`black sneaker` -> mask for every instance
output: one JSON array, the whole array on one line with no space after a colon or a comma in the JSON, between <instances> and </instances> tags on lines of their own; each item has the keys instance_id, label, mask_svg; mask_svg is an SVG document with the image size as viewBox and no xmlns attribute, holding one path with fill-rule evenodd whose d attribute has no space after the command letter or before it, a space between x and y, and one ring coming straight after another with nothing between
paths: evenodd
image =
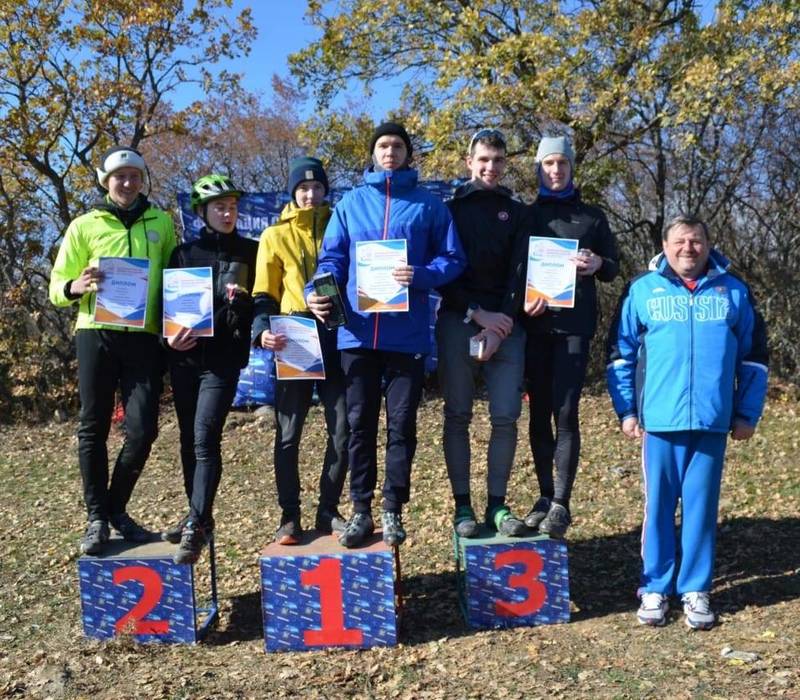
<instances>
[{"instance_id":1,"label":"black sneaker","mask_svg":"<svg viewBox=\"0 0 800 700\"><path fill-rule=\"evenodd\" d=\"M177 523L161 532L161 540L174 544L178 544L181 540L183 530L190 518L190 514L188 513L180 519Z\"/></svg>"},{"instance_id":2,"label":"black sneaker","mask_svg":"<svg viewBox=\"0 0 800 700\"><path fill-rule=\"evenodd\" d=\"M495 530L501 535L507 537L520 537L526 535L527 529L523 521L515 517L507 506L503 505L495 508L487 512L486 517L486 524L490 529Z\"/></svg>"},{"instance_id":3,"label":"black sneaker","mask_svg":"<svg viewBox=\"0 0 800 700\"><path fill-rule=\"evenodd\" d=\"M562 539L571 523L571 516L564 506L556 503L552 503L546 516L541 522L538 529L540 534L547 535L554 539Z\"/></svg>"},{"instance_id":4,"label":"black sneaker","mask_svg":"<svg viewBox=\"0 0 800 700\"><path fill-rule=\"evenodd\" d=\"M320 506L317 510L315 522L315 529L319 532L327 534L338 533L343 532L347 524L346 520L341 514L336 507L328 508Z\"/></svg>"},{"instance_id":5,"label":"black sneaker","mask_svg":"<svg viewBox=\"0 0 800 700\"><path fill-rule=\"evenodd\" d=\"M538 499L524 519L525 525L530 528L536 530L549 512L551 501L549 498L543 496Z\"/></svg>"},{"instance_id":6,"label":"black sneaker","mask_svg":"<svg viewBox=\"0 0 800 700\"><path fill-rule=\"evenodd\" d=\"M110 535L108 522L104 520L98 519L89 522L80 543L79 547L82 554L95 555L101 553L105 545L108 541Z\"/></svg>"},{"instance_id":7,"label":"black sneaker","mask_svg":"<svg viewBox=\"0 0 800 700\"><path fill-rule=\"evenodd\" d=\"M363 543L374 531L374 522L371 513L367 512L363 513L356 511L348 522L344 530L339 536L339 543L343 546L349 548L356 547Z\"/></svg>"},{"instance_id":8,"label":"black sneaker","mask_svg":"<svg viewBox=\"0 0 800 700\"><path fill-rule=\"evenodd\" d=\"M125 541L137 543L151 542L154 538L154 534L134 521L127 513L123 513L111 516L110 521L111 527L120 534Z\"/></svg>"},{"instance_id":9,"label":"black sneaker","mask_svg":"<svg viewBox=\"0 0 800 700\"><path fill-rule=\"evenodd\" d=\"M208 534L205 528L200 524L190 519L183 529L179 546L177 551L173 558L174 564L195 564L199 558L203 548L208 543Z\"/></svg>"},{"instance_id":10,"label":"black sneaker","mask_svg":"<svg viewBox=\"0 0 800 700\"><path fill-rule=\"evenodd\" d=\"M406 539L407 535L402 522L402 515L396 512L384 511L381 518L382 524L382 537L385 544L392 547L401 545Z\"/></svg>"},{"instance_id":11,"label":"black sneaker","mask_svg":"<svg viewBox=\"0 0 800 700\"><path fill-rule=\"evenodd\" d=\"M456 534L460 537L471 538L477 536L479 528L474 510L471 506L466 505L457 507L454 517L453 523Z\"/></svg>"},{"instance_id":12,"label":"black sneaker","mask_svg":"<svg viewBox=\"0 0 800 700\"><path fill-rule=\"evenodd\" d=\"M296 545L300 543L303 533L299 515L295 516L283 516L279 527L276 532L275 538L275 542L281 545Z\"/></svg>"}]
</instances>

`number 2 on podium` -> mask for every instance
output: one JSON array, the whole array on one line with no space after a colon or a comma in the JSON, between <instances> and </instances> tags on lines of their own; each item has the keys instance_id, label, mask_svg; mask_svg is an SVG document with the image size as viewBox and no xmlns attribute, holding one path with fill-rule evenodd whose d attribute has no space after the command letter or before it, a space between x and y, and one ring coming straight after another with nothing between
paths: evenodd
<instances>
[{"instance_id":1,"label":"number 2 on podium","mask_svg":"<svg viewBox=\"0 0 800 700\"><path fill-rule=\"evenodd\" d=\"M163 586L161 578L157 571L143 566L126 566L113 570L113 584L118 585L133 580L142 584L143 588L141 597L134 607L117 621L115 625L116 634L150 634L155 635L169 633L169 620L144 620L143 618L149 614L160 601L163 591Z\"/></svg>"}]
</instances>

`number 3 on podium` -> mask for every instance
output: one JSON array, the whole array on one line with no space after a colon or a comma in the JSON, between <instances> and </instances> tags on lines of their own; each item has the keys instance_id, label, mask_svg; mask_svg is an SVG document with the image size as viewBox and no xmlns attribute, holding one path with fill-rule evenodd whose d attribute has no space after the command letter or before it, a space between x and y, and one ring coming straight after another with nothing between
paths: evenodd
<instances>
[{"instance_id":1,"label":"number 3 on podium","mask_svg":"<svg viewBox=\"0 0 800 700\"><path fill-rule=\"evenodd\" d=\"M519 573L508 575L508 586L525 590L527 594L524 600L518 601L495 600L495 614L502 617L516 617L534 614L544 605L547 595L546 586L536 579L545 567L540 555L535 551L527 549L513 549L496 554L495 559L495 570L499 570L505 566L515 564L523 564L523 570Z\"/></svg>"}]
</instances>

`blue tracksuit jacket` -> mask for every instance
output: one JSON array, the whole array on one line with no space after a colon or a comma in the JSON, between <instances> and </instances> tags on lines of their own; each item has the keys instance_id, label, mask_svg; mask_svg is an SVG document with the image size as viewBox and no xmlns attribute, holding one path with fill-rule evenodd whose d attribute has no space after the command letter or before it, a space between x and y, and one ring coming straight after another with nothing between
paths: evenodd
<instances>
[{"instance_id":1,"label":"blue tracksuit jacket","mask_svg":"<svg viewBox=\"0 0 800 700\"><path fill-rule=\"evenodd\" d=\"M466 265L466 259L449 211L439 199L417 184L417 170L365 172L363 185L348 192L336 206L326 229L318 262L317 274L332 272L343 292L348 324L338 330L338 349L367 348L426 355L430 349L430 331L429 290L443 285L460 275ZM365 313L357 311L356 276L356 242L404 238L407 242L408 264L414 267L413 281L409 289L409 312ZM313 283L306 285L306 297L313 289Z\"/></svg>"},{"instance_id":2,"label":"blue tracksuit jacket","mask_svg":"<svg viewBox=\"0 0 800 700\"><path fill-rule=\"evenodd\" d=\"M729 263L721 254L711 249L708 271L692 293L669 267L663 254L655 259L653 269L636 277L625 289L609 334L607 378L613 405L620 419L636 415L643 429L649 432L693 431L728 432L737 417L754 426L761 416L767 388L767 347L763 321L755 310L748 286L728 269Z\"/></svg>"}]
</instances>

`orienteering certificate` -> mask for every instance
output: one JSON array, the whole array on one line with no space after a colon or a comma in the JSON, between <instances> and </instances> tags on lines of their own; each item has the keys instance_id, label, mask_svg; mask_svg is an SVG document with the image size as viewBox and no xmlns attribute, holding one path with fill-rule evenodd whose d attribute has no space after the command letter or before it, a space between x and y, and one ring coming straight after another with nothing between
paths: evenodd
<instances>
[{"instance_id":1,"label":"orienteering certificate","mask_svg":"<svg viewBox=\"0 0 800 700\"><path fill-rule=\"evenodd\" d=\"M191 328L193 337L214 337L213 312L213 273L211 267L168 268L163 270L163 337L173 337L183 328Z\"/></svg>"},{"instance_id":2,"label":"orienteering certificate","mask_svg":"<svg viewBox=\"0 0 800 700\"><path fill-rule=\"evenodd\" d=\"M144 328L147 309L150 261L146 259L118 257L100 257L97 262L101 278L96 295L94 317L96 323L108 325L138 328Z\"/></svg>"},{"instance_id":3,"label":"orienteering certificate","mask_svg":"<svg viewBox=\"0 0 800 700\"><path fill-rule=\"evenodd\" d=\"M356 274L358 311L370 313L391 312L407 312L409 308L409 299L408 288L399 284L392 276L392 272L396 267L407 265L407 241L403 238L375 241L356 241Z\"/></svg>"},{"instance_id":4,"label":"orienteering certificate","mask_svg":"<svg viewBox=\"0 0 800 700\"><path fill-rule=\"evenodd\" d=\"M539 298L545 298L548 307L565 308L573 308L575 301L576 269L573 259L578 251L579 240L530 236L529 241L525 303L529 304Z\"/></svg>"},{"instance_id":5,"label":"orienteering certificate","mask_svg":"<svg viewBox=\"0 0 800 700\"><path fill-rule=\"evenodd\" d=\"M276 335L283 335L287 338L286 346L281 350L276 350L274 354L275 358L276 376L278 380L293 380L304 379L321 380L325 379L325 372L320 342L316 323L314 319L298 316L276 316L270 316L270 332Z\"/></svg>"}]
</instances>

